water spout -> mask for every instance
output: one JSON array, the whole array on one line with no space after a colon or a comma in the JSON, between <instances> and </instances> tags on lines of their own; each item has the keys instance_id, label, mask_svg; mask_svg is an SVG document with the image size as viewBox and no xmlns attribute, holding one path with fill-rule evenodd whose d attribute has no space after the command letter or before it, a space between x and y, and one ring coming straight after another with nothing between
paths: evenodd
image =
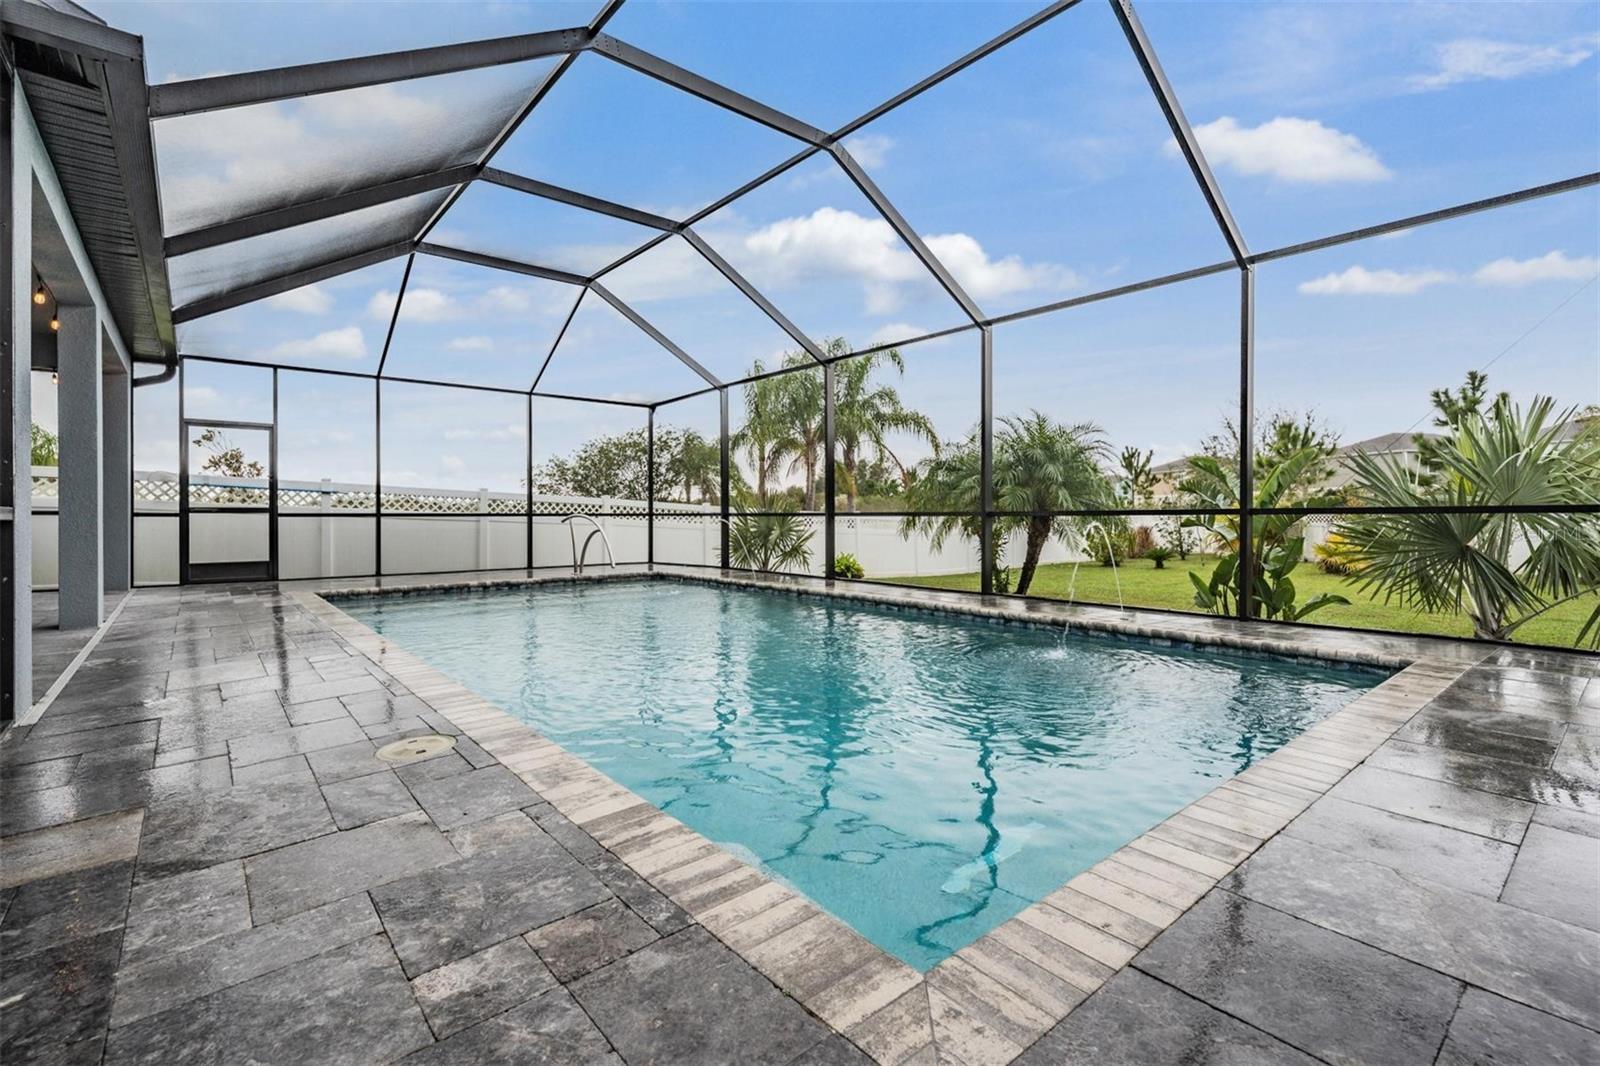
<instances>
[{"instance_id":1,"label":"water spout","mask_svg":"<svg viewBox=\"0 0 1600 1066\"><path fill-rule=\"evenodd\" d=\"M1119 610L1126 610L1120 587L1120 577L1118 573L1114 547L1104 526L1097 521L1090 521L1084 527L1084 534L1097 529L1105 542L1117 592ZM1067 599L1069 603L1074 602L1076 577L1081 560L1074 560ZM1080 535L1078 549L1078 554L1083 555L1087 554L1088 540L1086 535Z\"/></svg>"}]
</instances>

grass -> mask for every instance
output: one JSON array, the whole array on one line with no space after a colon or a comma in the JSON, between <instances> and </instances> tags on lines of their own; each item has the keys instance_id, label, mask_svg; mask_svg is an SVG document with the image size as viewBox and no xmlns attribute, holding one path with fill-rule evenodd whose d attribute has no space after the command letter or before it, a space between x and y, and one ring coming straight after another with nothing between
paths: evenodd
<instances>
[{"instance_id":1,"label":"grass","mask_svg":"<svg viewBox=\"0 0 1600 1066\"><path fill-rule=\"evenodd\" d=\"M1308 623L1469 638L1473 630L1466 616L1417 612L1395 603L1384 603L1380 594L1365 593L1345 578L1323 573L1314 564L1302 563L1292 574L1300 603L1322 592L1339 593L1352 601L1349 605L1328 605L1305 619ZM1197 612L1190 570L1205 578L1216 560L1212 557L1191 555L1188 560L1170 559L1160 571L1148 559L1132 559L1118 567L1123 600L1127 605ZM1600 596L1587 596L1556 608L1518 630L1516 640L1520 643L1573 647L1581 626L1600 602ZM1111 569L1089 561L1077 569L1074 601L1117 604L1117 590ZM1066 600L1073 577L1073 564L1048 564L1039 566L1028 595ZM901 583L938 588L975 590L980 586L978 573L929 577L888 579Z\"/></svg>"}]
</instances>

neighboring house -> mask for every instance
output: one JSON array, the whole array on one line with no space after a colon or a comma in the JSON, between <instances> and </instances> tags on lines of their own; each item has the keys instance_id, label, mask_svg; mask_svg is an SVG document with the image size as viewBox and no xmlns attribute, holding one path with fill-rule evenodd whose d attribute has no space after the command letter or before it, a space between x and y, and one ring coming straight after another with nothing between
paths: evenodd
<instances>
[{"instance_id":1,"label":"neighboring house","mask_svg":"<svg viewBox=\"0 0 1600 1066\"><path fill-rule=\"evenodd\" d=\"M1391 459L1414 471L1420 471L1418 437L1434 440L1442 439L1438 433L1395 432L1381 435L1340 447L1329 459L1334 473L1318 487L1323 491L1337 491L1350 485L1355 480L1349 457L1357 452ZM1164 506L1178 491L1178 487L1188 471L1189 460L1184 457L1151 468L1156 480L1152 495L1155 506ZM1325 540L1333 525L1332 516L1309 516L1302 524L1301 533L1305 538L1305 559L1313 559L1313 549ZM1587 413L1566 422L1560 429L1561 440L1574 439L1596 416Z\"/></svg>"},{"instance_id":2,"label":"neighboring house","mask_svg":"<svg viewBox=\"0 0 1600 1066\"><path fill-rule=\"evenodd\" d=\"M1354 475L1348 460L1349 456L1358 452L1371 455L1391 457L1412 470L1419 469L1417 438L1439 439L1437 434L1419 434L1408 432L1395 432L1381 435L1340 447L1330 458L1329 462L1335 472L1319 487L1325 491L1342 489L1353 481ZM1153 496L1158 501L1177 493L1179 485L1188 472L1189 458L1183 458L1155 466L1152 471L1156 478Z\"/></svg>"}]
</instances>

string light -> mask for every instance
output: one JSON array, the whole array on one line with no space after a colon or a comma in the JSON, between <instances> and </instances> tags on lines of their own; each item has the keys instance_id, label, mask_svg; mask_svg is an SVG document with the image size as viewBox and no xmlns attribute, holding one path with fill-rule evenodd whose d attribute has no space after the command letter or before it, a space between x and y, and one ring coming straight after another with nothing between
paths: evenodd
<instances>
[{"instance_id":1,"label":"string light","mask_svg":"<svg viewBox=\"0 0 1600 1066\"><path fill-rule=\"evenodd\" d=\"M60 322L58 314L53 313L49 323L49 327L52 332L58 332L60 328Z\"/></svg>"},{"instance_id":2,"label":"string light","mask_svg":"<svg viewBox=\"0 0 1600 1066\"><path fill-rule=\"evenodd\" d=\"M45 304L47 297L46 290L42 282L41 282L33 293L33 304L41 306Z\"/></svg>"}]
</instances>

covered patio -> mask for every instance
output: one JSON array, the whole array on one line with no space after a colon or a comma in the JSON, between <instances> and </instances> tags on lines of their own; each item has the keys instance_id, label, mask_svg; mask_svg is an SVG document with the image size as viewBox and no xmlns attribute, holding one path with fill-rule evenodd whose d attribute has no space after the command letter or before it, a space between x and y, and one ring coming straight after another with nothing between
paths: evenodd
<instances>
[{"instance_id":1,"label":"covered patio","mask_svg":"<svg viewBox=\"0 0 1600 1066\"><path fill-rule=\"evenodd\" d=\"M0 742L0 1059L8 1063L770 1063L775 1064L1594 1063L1600 1049L1600 121L1593 43L1600 7L1374 8L1370 24L1341 28L1314 6L1082 3L399 5L88 10L69 0L3 0L6 350ZM614 591L735 593L821 615L964 627L973 660L1011 638L1052 642L1015 681L1016 707L947 682L938 699L1017 737L956 768L858 725L899 712L883 661L856 661L858 707L817 692L768 630L750 644L727 618L661 612L715 645L714 669L596 643L579 666L647 687L680 664L715 704L711 730L686 753L651 733L671 706L592 707L668 753L670 788L602 759L537 712L542 684L560 692L536 614L477 658L514 672L500 689L373 621L371 606ZM708 829L686 782L783 760L781 749L740 750L730 723L811 714L846 719L816 756L816 809L870 822L881 781L852 794L837 769L879 747L975 810L975 910L1012 908L924 960L897 952L747 840ZM1083 647L1126 650L1133 675L1170 653L1239 672L1195 792L1037 893L1002 881L1038 826L1003 764L1060 745L1059 774L1079 773L1096 738L1139 749L1102 691L1059 665ZM1281 670L1309 685L1366 678L1279 736L1255 681ZM1090 692L1088 734L1017 708L1054 688ZM830 878L885 857L819 845ZM1255 66L1237 46L1269 29L1281 52ZM1205 702L1199 682L1159 693L1163 709ZM804 51L804 85L777 74Z\"/></svg>"}]
</instances>

